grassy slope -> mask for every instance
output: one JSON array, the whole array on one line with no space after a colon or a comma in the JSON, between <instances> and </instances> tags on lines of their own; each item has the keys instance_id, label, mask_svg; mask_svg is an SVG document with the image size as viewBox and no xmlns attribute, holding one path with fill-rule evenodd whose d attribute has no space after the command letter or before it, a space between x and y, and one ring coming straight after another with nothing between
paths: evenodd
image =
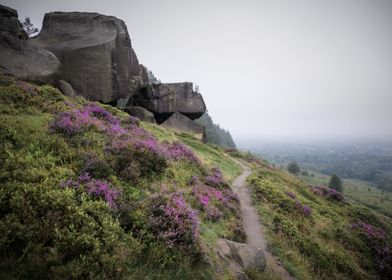
<instances>
[{"instance_id":1,"label":"grassy slope","mask_svg":"<svg viewBox=\"0 0 392 280\"><path fill-rule=\"evenodd\" d=\"M287 270L299 279L378 279L379 275L368 243L364 240L350 227L350 223L361 220L385 229L388 233L389 245L391 241L392 220L387 217L352 201L348 203L332 201L322 197L317 196L312 192L308 183L289 174L285 171L276 169L266 166L260 166L251 176L248 181L252 188L254 200L266 229L271 249L282 262ZM295 200L312 208L312 213L309 217L305 216L301 208L296 208ZM295 193L296 199L290 198L285 192Z\"/></svg>"},{"instance_id":2,"label":"grassy slope","mask_svg":"<svg viewBox=\"0 0 392 280\"><path fill-rule=\"evenodd\" d=\"M392 217L392 193L387 191L383 191L377 188L371 183L364 181L353 179L343 179L344 190L343 191L346 196L363 204L371 208L379 211L391 217ZM329 176L319 173L310 171L308 172L314 174L314 177L308 176L299 176L304 180L309 182L313 184L327 185L329 180Z\"/></svg>"},{"instance_id":3,"label":"grassy slope","mask_svg":"<svg viewBox=\"0 0 392 280\"><path fill-rule=\"evenodd\" d=\"M49 86L38 86L27 84L0 85L0 100L1 159L0 178L3 188L0 194L0 231L3 238L0 244L2 264L0 271L1 277L29 277L50 268L44 267L51 262L40 260L41 266L29 266L25 264L39 259L33 255L48 256L36 249L30 259L28 246L35 245L21 242L20 256L15 249L15 259L9 257L9 253L14 250L6 246L16 243L9 229L10 225L20 226L18 221L5 221L13 211L32 211L23 204L18 204L10 211L9 197L25 195L30 192L43 197L40 201L32 201L26 196L23 199L34 208L42 207L43 211L50 211L45 200L55 196L59 198L59 207L69 207L70 203L76 203L74 213L80 213L88 217L97 211L116 228L109 231L112 235L102 237L125 246L119 258L124 262L127 254L131 255L125 275L132 275L130 279L179 279L210 278L215 269L193 260L175 248L170 249L155 241L145 229L148 217L147 207L151 193L160 192L160 186L165 185L171 190L179 190L185 194L187 201L196 208L189 184L190 179L194 174L203 177L213 167L220 168L225 178L230 181L241 172L241 167L219 148L203 144L191 135L169 130L147 123L141 123L142 127L153 134L160 140L179 141L190 147L203 163L199 166L182 161L171 161L163 173L142 177L137 184L128 182L113 172L105 179L123 191L122 200L128 201L131 211L125 213L114 213L101 201L94 200L90 202L90 198L77 199L77 193L72 190L62 190L58 186L65 180L79 175L82 162L80 156L93 153L101 157L104 155L106 137L102 132L91 129L80 136L69 139L60 134L50 132L49 125L57 112L70 110L69 104L79 107L87 103L83 98L71 99L62 95L59 91ZM216 222L210 221L200 214L200 237L203 254L213 264L216 260L213 249L214 243L219 236L239 240L244 237L236 236L235 230L241 222L238 218L238 214L225 210L223 218ZM31 227L20 230L20 240L27 240L33 236L41 236L40 230L43 226L38 215L26 221ZM96 256L101 262L108 242L97 237L94 242ZM57 269L88 270L83 264L87 260L78 260L74 267L62 267ZM45 230L49 234L63 230L59 224L49 224ZM126 114L109 106L103 107L119 118L126 118ZM113 250L113 267L120 265ZM131 229L127 224L123 216L132 221ZM125 268L120 266L112 275L116 275ZM95 234L86 232L83 236L88 239ZM106 226L102 221L94 225L99 228ZM72 243L76 237L67 236ZM76 246L75 250L83 246L75 244L69 247ZM132 253L127 251L130 247L134 249ZM137 228L137 235L131 230ZM90 250L86 255L94 255ZM42 241L44 246L49 241ZM106 277L101 274L96 278ZM42 278L49 277L43 273ZM89 211L85 207L93 207ZM82 234L76 229L76 234ZM35 244L41 244L38 239ZM7 258L9 263L3 261Z\"/></svg>"}]
</instances>

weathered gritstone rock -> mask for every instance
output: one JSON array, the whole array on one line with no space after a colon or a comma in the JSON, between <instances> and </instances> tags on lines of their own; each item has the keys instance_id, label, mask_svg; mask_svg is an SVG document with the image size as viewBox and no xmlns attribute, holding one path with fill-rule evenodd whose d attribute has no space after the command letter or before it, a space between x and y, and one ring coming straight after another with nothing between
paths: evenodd
<instances>
[{"instance_id":1,"label":"weathered gritstone rock","mask_svg":"<svg viewBox=\"0 0 392 280\"><path fill-rule=\"evenodd\" d=\"M176 112L170 116L166 121L161 124L161 126L175 129L181 131L187 132L193 134L195 134L199 139L203 139L204 131L204 127L201 126L190 119L181 113Z\"/></svg>"},{"instance_id":2,"label":"weathered gritstone rock","mask_svg":"<svg viewBox=\"0 0 392 280\"><path fill-rule=\"evenodd\" d=\"M77 95L72 87L68 82L61 80L59 80L59 88L64 95L71 97L75 97Z\"/></svg>"},{"instance_id":3,"label":"weathered gritstone rock","mask_svg":"<svg viewBox=\"0 0 392 280\"><path fill-rule=\"evenodd\" d=\"M75 90L89 100L100 101L107 103L131 96L142 87L147 85L145 69L140 66L136 55L131 45L131 41L125 23L121 20L111 16L107 16L96 13L67 12L54 12L45 14L42 29L38 36L31 40L35 46L45 48L53 52L59 59L61 63L61 79L69 82Z\"/></svg>"},{"instance_id":4,"label":"weathered gritstone rock","mask_svg":"<svg viewBox=\"0 0 392 280\"><path fill-rule=\"evenodd\" d=\"M218 239L217 244L216 251L218 256L223 264L227 268L231 271L235 272L237 279L249 279L243 272L244 269L255 269L263 272L266 266L266 262L264 254L262 250L255 250L249 247L249 245L232 241L225 239Z\"/></svg>"},{"instance_id":5,"label":"weathered gritstone rock","mask_svg":"<svg viewBox=\"0 0 392 280\"><path fill-rule=\"evenodd\" d=\"M39 83L52 83L59 72L60 67L60 63L53 53L44 49L35 47L29 44L28 41L21 40L4 32L0 32L0 73L5 74L12 75L20 79L27 80Z\"/></svg>"},{"instance_id":6,"label":"weathered gritstone rock","mask_svg":"<svg viewBox=\"0 0 392 280\"><path fill-rule=\"evenodd\" d=\"M11 8L1 5L0 6L0 31L5 32L12 36L16 37L20 39L27 39L27 35L23 30L19 21L17 11Z\"/></svg>"},{"instance_id":7,"label":"weathered gritstone rock","mask_svg":"<svg viewBox=\"0 0 392 280\"><path fill-rule=\"evenodd\" d=\"M14 76L20 79L41 83L51 83L58 73L60 67L60 63L54 54L47 50L32 46L29 41L23 40L26 35L21 28L17 16L17 12L10 8L4 6L0 6L0 74L5 74Z\"/></svg>"},{"instance_id":8,"label":"weathered gritstone rock","mask_svg":"<svg viewBox=\"0 0 392 280\"><path fill-rule=\"evenodd\" d=\"M126 112L135 117L136 117L142 121L144 121L152 123L156 123L154 116L151 112L142 107L138 106L127 106L125 110Z\"/></svg>"},{"instance_id":9,"label":"weathered gritstone rock","mask_svg":"<svg viewBox=\"0 0 392 280\"><path fill-rule=\"evenodd\" d=\"M133 105L137 106L141 106L154 113L156 119L158 123L162 123L175 112L178 112L193 120L199 118L207 110L201 94L193 91L193 84L189 82L184 82L182 83L166 83L154 84L149 87L142 89L138 95L133 98Z\"/></svg>"}]
</instances>

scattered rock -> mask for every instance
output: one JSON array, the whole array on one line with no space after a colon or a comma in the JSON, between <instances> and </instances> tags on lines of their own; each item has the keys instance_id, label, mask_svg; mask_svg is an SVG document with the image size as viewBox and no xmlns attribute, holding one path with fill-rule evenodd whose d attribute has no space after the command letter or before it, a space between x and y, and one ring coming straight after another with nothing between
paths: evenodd
<instances>
[{"instance_id":1,"label":"scattered rock","mask_svg":"<svg viewBox=\"0 0 392 280\"><path fill-rule=\"evenodd\" d=\"M130 106L126 107L125 111L129 113L129 114L138 118L142 121L144 121L152 123L156 123L153 113L150 112L144 108L139 106Z\"/></svg>"},{"instance_id":2,"label":"scattered rock","mask_svg":"<svg viewBox=\"0 0 392 280\"><path fill-rule=\"evenodd\" d=\"M189 82L184 82L182 83L163 83L153 84L149 87L142 89L138 95L134 97L133 105L141 106L153 112L158 123L162 123L166 119L173 113L178 112L193 120L199 118L207 110L201 94L193 91L193 84Z\"/></svg>"},{"instance_id":3,"label":"scattered rock","mask_svg":"<svg viewBox=\"0 0 392 280\"><path fill-rule=\"evenodd\" d=\"M217 255L227 268L236 273L237 279L247 279L247 276L243 272L244 269L255 269L260 271L264 271L266 264L266 260L264 254L262 250L254 250L244 243L240 243L232 241L225 239L218 239L217 244Z\"/></svg>"},{"instance_id":4,"label":"scattered rock","mask_svg":"<svg viewBox=\"0 0 392 280\"><path fill-rule=\"evenodd\" d=\"M132 95L142 87L147 86L143 67L140 66L136 55L131 45L131 41L125 23L121 20L111 16L107 16L96 13L68 12L55 12L45 14L42 29L38 36L31 40L35 46L45 48L51 51L58 57L62 64L60 78L69 82L78 93L91 100L109 103Z\"/></svg>"},{"instance_id":5,"label":"scattered rock","mask_svg":"<svg viewBox=\"0 0 392 280\"><path fill-rule=\"evenodd\" d=\"M75 91L74 90L71 85L67 82L63 80L59 80L59 88L64 95L71 97L75 97L76 95Z\"/></svg>"},{"instance_id":6,"label":"scattered rock","mask_svg":"<svg viewBox=\"0 0 392 280\"><path fill-rule=\"evenodd\" d=\"M199 138L202 139L204 134L204 127L196 123L184 115L178 112L175 112L165 121L161 124L161 126L171 128L189 133L194 134Z\"/></svg>"}]
</instances>

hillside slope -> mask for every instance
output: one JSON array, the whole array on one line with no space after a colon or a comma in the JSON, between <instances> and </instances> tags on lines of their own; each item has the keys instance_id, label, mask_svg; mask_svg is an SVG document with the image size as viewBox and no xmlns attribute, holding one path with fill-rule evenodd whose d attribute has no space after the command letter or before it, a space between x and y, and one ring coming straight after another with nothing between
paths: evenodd
<instances>
[{"instance_id":1,"label":"hillside slope","mask_svg":"<svg viewBox=\"0 0 392 280\"><path fill-rule=\"evenodd\" d=\"M217 241L222 238L245 243L239 202L229 183L243 171L237 160L248 163L254 170L248 179L254 202L266 231L271 250L279 259L287 270L298 279L387 279L391 271L391 219L321 187L312 187L306 182L253 157L231 149L225 152L220 148L204 144L190 135L140 121L113 107L87 101L81 97L71 98L64 96L55 88L45 85L40 86L0 76L0 279L11 279L234 279L234 274L223 266L216 250ZM250 279L279 279L273 268L263 273L256 271L245 271Z\"/></svg>"},{"instance_id":2,"label":"hillside slope","mask_svg":"<svg viewBox=\"0 0 392 280\"><path fill-rule=\"evenodd\" d=\"M1 77L0 94L0 180L1 184L0 203L0 279L51 279L56 278L79 279L196 279L211 279L215 276L217 261L213 248L218 236L236 241L244 241L237 199L227 183L241 172L241 167L220 149L203 144L192 136L144 123L112 107L87 101L81 97L71 98L65 97L55 88L45 85L41 86L11 79L7 77Z\"/></svg>"},{"instance_id":3,"label":"hillside slope","mask_svg":"<svg viewBox=\"0 0 392 280\"><path fill-rule=\"evenodd\" d=\"M253 174L247 179L252 190L254 203L259 211L260 218L266 229L272 252L280 259L286 269L298 279L390 279L391 269L392 219L357 202L346 198L341 194L326 187L311 185L307 182L290 174L286 171L274 168L265 163L256 168Z\"/></svg>"}]
</instances>

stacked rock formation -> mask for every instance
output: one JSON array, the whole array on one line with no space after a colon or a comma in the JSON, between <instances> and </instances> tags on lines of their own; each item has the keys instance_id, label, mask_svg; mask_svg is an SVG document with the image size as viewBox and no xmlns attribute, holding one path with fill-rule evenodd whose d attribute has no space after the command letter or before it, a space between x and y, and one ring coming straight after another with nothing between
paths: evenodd
<instances>
[{"instance_id":1,"label":"stacked rock formation","mask_svg":"<svg viewBox=\"0 0 392 280\"><path fill-rule=\"evenodd\" d=\"M42 29L38 36L31 40L35 46L42 47L51 51L58 57L61 63L61 78L71 84L74 89L88 99L108 103L127 96L135 94L140 88L148 84L148 80L143 80L147 75L143 73L144 67L140 66L136 55L131 45L131 41L125 23L121 20L111 16L106 16L95 13L62 12L45 13Z\"/></svg>"},{"instance_id":2,"label":"stacked rock formation","mask_svg":"<svg viewBox=\"0 0 392 280\"><path fill-rule=\"evenodd\" d=\"M201 117L206 110L205 104L201 94L193 90L193 84L189 82L182 83L166 83L154 84L139 91L139 92L130 102L129 106L141 106L154 114L156 122L163 126L172 128L203 136L204 132L204 128L192 121L200 117Z\"/></svg>"},{"instance_id":3,"label":"stacked rock formation","mask_svg":"<svg viewBox=\"0 0 392 280\"><path fill-rule=\"evenodd\" d=\"M171 83L149 84L146 68L140 64L133 48L125 23L116 17L103 15L96 13L66 12L54 12L45 14L42 29L38 36L28 40L22 29L15 10L0 5L0 74L6 74L15 76L21 79L42 83L51 83L57 85L67 95L72 96L77 94L93 101L98 101L121 107L129 113L138 117L145 121L154 122L169 127L203 136L203 128L192 121L205 113L206 107L200 93L194 92L192 83Z\"/></svg>"}]
</instances>

